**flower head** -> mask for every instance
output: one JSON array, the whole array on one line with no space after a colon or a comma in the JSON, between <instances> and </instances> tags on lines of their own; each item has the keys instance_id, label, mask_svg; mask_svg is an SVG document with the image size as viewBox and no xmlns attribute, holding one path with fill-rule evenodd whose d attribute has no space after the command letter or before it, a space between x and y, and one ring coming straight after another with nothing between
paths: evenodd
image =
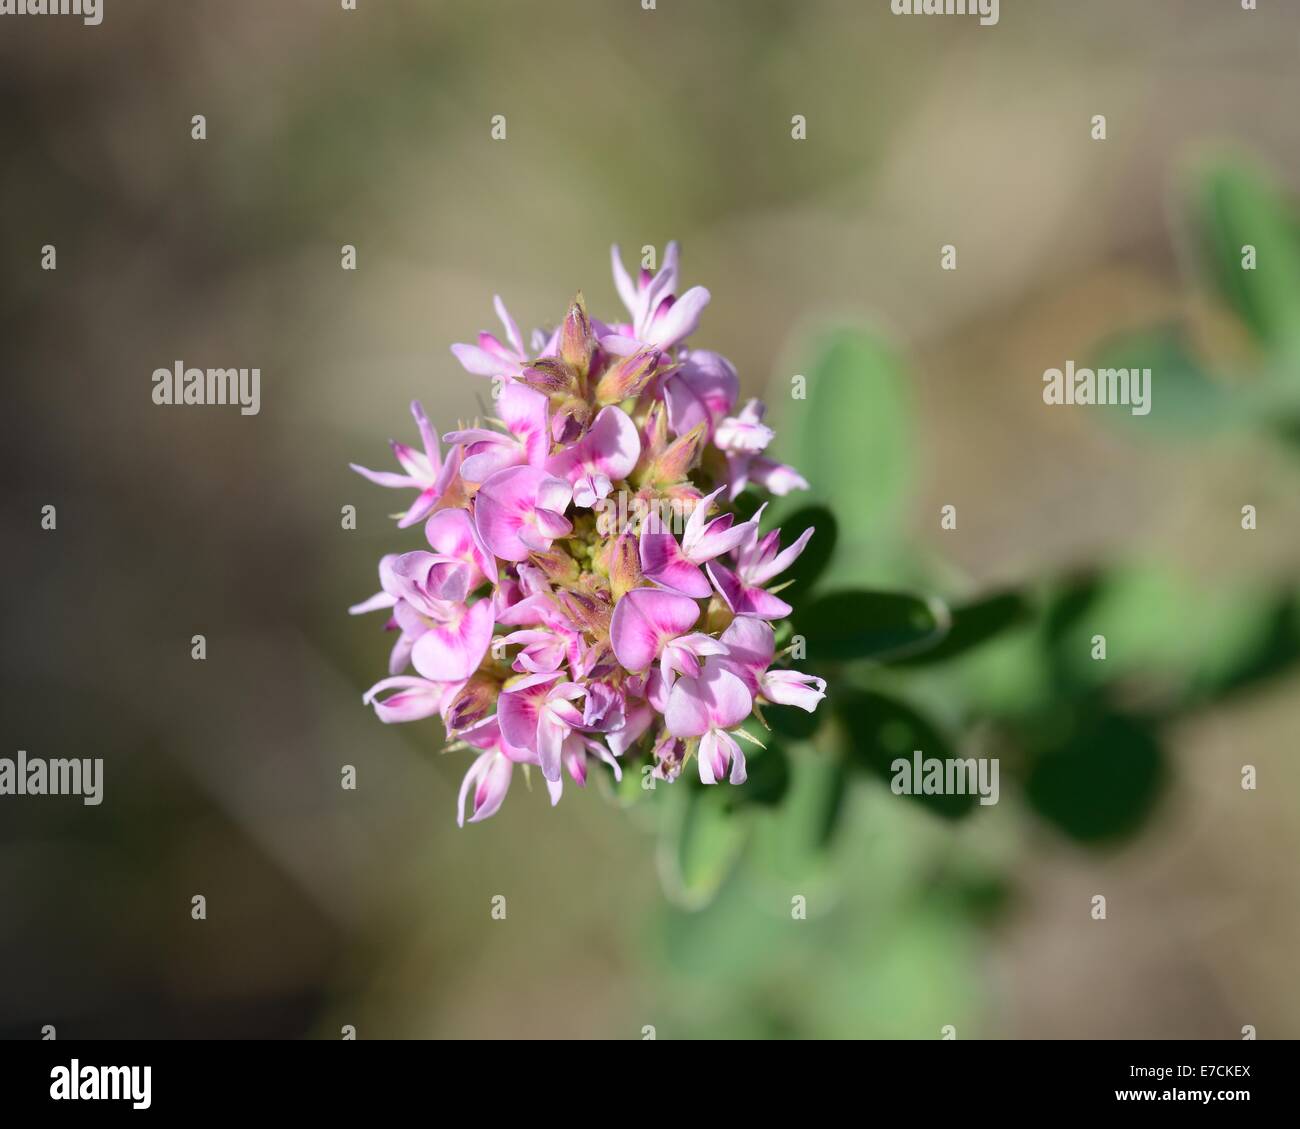
<instances>
[{"instance_id":1,"label":"flower head","mask_svg":"<svg viewBox=\"0 0 1300 1129\"><path fill-rule=\"evenodd\" d=\"M412 405L424 449L392 445L403 474L356 469L377 484L419 491L398 527L424 522L428 548L384 555L379 566L380 592L350 609L355 613L384 610L387 630L397 633L387 675L363 696L385 723L440 718L454 748L475 750L459 795L459 822L480 822L500 809L517 765L539 769L553 804L560 799L565 778L582 787L596 761L620 779L623 759L644 758L658 780L673 781L693 757L704 783L744 782L747 765L736 734L760 704L814 710L826 692L822 679L777 665L774 627L792 608L768 588L802 552L814 530L803 530L783 549L780 530L761 532L763 509L744 521L730 507L739 491L752 484L779 494L807 485L795 471L766 456L775 436L757 399L740 406L737 371L722 355L686 345L710 299L703 286L679 290L679 248L670 243L658 270L644 267L634 279L613 249L614 283L627 309L626 320L606 323L589 316L581 294L570 303L559 329L525 339L499 299L494 300L505 338L486 333L452 351L468 372L495 378L500 387L493 418L445 433L446 459L421 407Z\"/></svg>"}]
</instances>

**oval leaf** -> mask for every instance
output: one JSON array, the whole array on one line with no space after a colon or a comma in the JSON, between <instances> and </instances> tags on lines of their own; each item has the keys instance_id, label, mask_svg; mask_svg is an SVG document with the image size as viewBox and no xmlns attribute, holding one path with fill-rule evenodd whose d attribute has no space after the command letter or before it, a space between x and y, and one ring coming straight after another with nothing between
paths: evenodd
<instances>
[{"instance_id":1,"label":"oval leaf","mask_svg":"<svg viewBox=\"0 0 1300 1129\"><path fill-rule=\"evenodd\" d=\"M909 594L865 591L842 591L821 596L805 606L797 607L793 615L796 632L805 637L809 663L871 658L881 660L916 653L939 644L947 634L951 620L946 606L936 598L926 599Z\"/></svg>"},{"instance_id":2,"label":"oval leaf","mask_svg":"<svg viewBox=\"0 0 1300 1129\"><path fill-rule=\"evenodd\" d=\"M662 885L668 898L683 909L702 910L711 903L742 857L752 827L746 813L728 810L724 793L731 785L693 787L688 779L680 779L672 784L661 784L658 789L669 793L663 797L665 822L658 846L658 867Z\"/></svg>"},{"instance_id":3,"label":"oval leaf","mask_svg":"<svg viewBox=\"0 0 1300 1129\"><path fill-rule=\"evenodd\" d=\"M1004 632L1027 622L1032 617L1032 607L1027 597L1019 591L1008 591L986 597L950 610L951 626L944 638L936 645L915 655L895 660L899 665L920 665L946 661L957 657L996 637Z\"/></svg>"},{"instance_id":4,"label":"oval leaf","mask_svg":"<svg viewBox=\"0 0 1300 1129\"><path fill-rule=\"evenodd\" d=\"M900 793L923 805L935 814L948 818L967 816L976 803L975 780L967 780L968 788L965 792L925 794L927 764L932 761L945 762L956 759L945 736L930 722L909 705L877 693L860 690L848 690L833 696L834 710L844 730L845 753L854 766L891 784L897 778L906 782L908 791ZM914 771L918 754L922 777L918 780ZM968 761L962 768L965 779L969 765ZM899 761L906 762L906 768L895 764ZM941 778L946 788L946 770Z\"/></svg>"}]
</instances>

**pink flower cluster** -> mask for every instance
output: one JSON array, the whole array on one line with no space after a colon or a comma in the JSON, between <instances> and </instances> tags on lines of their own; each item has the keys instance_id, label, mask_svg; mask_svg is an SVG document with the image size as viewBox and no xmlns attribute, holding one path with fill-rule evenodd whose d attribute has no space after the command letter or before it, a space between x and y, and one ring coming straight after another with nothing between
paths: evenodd
<instances>
[{"instance_id":1,"label":"pink flower cluster","mask_svg":"<svg viewBox=\"0 0 1300 1129\"><path fill-rule=\"evenodd\" d=\"M669 244L660 270L630 278L613 248L614 281L628 313L627 321L606 324L589 317L580 294L554 333L534 332L528 346L499 298L495 301L506 339L488 333L451 351L468 372L493 379L497 419L444 434L445 456L421 406L412 404L421 448L392 443L402 473L353 468L378 485L418 491L398 527L423 522L429 549L388 555L379 564L380 592L350 611L386 610L394 642L388 675L363 697L385 723L440 717L454 746L478 750L461 788L459 820L481 821L499 810L517 764L539 768L556 803L566 774L581 787L594 756L621 778L620 757L648 752L657 778L672 781L693 755L704 783L747 778L738 727L767 702L813 711L824 696L824 680L775 665L775 622L792 610L769 586L800 555L813 532L811 527L782 549L780 531L758 532L762 510L743 522L727 507L749 483L778 495L808 486L796 471L763 454L774 436L756 399L736 410L740 383L725 357L685 345L711 295L700 286L677 295L678 247Z\"/></svg>"}]
</instances>

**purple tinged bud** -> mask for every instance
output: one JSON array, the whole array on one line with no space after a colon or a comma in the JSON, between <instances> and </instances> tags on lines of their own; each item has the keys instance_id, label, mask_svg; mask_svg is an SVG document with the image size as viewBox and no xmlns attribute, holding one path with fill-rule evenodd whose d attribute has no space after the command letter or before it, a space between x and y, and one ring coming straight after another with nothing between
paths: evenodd
<instances>
[{"instance_id":1,"label":"purple tinged bud","mask_svg":"<svg viewBox=\"0 0 1300 1129\"><path fill-rule=\"evenodd\" d=\"M595 392L597 402L603 405L615 404L629 398L639 396L655 375L662 356L658 349L648 349L636 353L621 360L607 371L597 384Z\"/></svg>"},{"instance_id":2,"label":"purple tinged bud","mask_svg":"<svg viewBox=\"0 0 1300 1129\"><path fill-rule=\"evenodd\" d=\"M610 546L608 558L608 570L611 596L616 605L626 592L639 586L642 580L642 572L637 539L629 532L623 532Z\"/></svg>"},{"instance_id":3,"label":"purple tinged bud","mask_svg":"<svg viewBox=\"0 0 1300 1129\"><path fill-rule=\"evenodd\" d=\"M551 583L569 583L578 580L579 571L577 562L566 553L552 549L545 551L533 551L530 555L531 561L538 566Z\"/></svg>"},{"instance_id":4,"label":"purple tinged bud","mask_svg":"<svg viewBox=\"0 0 1300 1129\"><path fill-rule=\"evenodd\" d=\"M551 431L553 440L558 443L569 444L576 442L585 430L592 417L592 407L585 400L574 398L565 401L551 416Z\"/></svg>"},{"instance_id":5,"label":"purple tinged bud","mask_svg":"<svg viewBox=\"0 0 1300 1129\"><path fill-rule=\"evenodd\" d=\"M698 454L707 432L707 425L702 422L680 437L654 458L649 467L644 482L649 485L668 485L680 483L685 479Z\"/></svg>"},{"instance_id":6,"label":"purple tinged bud","mask_svg":"<svg viewBox=\"0 0 1300 1129\"><path fill-rule=\"evenodd\" d=\"M685 754L685 741L674 737L665 730L660 734L653 748L653 757L655 764L653 774L656 778L671 782L677 778L681 771Z\"/></svg>"},{"instance_id":7,"label":"purple tinged bud","mask_svg":"<svg viewBox=\"0 0 1300 1129\"><path fill-rule=\"evenodd\" d=\"M558 593L558 598L563 608L569 616L598 638L606 638L609 633L612 610L609 605L591 595L571 589L565 589Z\"/></svg>"},{"instance_id":8,"label":"purple tinged bud","mask_svg":"<svg viewBox=\"0 0 1300 1129\"><path fill-rule=\"evenodd\" d=\"M547 394L571 394L577 390L577 378L571 369L562 362L554 358L540 358L522 369L521 380L531 387Z\"/></svg>"},{"instance_id":9,"label":"purple tinged bud","mask_svg":"<svg viewBox=\"0 0 1300 1129\"><path fill-rule=\"evenodd\" d=\"M559 356L582 377L586 377L595 346L595 341L582 294L580 291L571 304L562 326L559 343Z\"/></svg>"},{"instance_id":10,"label":"purple tinged bud","mask_svg":"<svg viewBox=\"0 0 1300 1129\"><path fill-rule=\"evenodd\" d=\"M449 705L447 715L447 730L454 733L482 721L494 706L501 689L501 683L486 672L481 671L474 674Z\"/></svg>"}]
</instances>

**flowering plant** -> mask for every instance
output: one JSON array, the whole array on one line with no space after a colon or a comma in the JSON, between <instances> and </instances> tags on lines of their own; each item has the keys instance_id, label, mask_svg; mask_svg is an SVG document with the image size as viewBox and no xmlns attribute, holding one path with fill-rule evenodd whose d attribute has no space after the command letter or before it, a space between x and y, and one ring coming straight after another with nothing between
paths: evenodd
<instances>
[{"instance_id":1,"label":"flowering plant","mask_svg":"<svg viewBox=\"0 0 1300 1129\"><path fill-rule=\"evenodd\" d=\"M779 581L815 534L809 526L784 545L781 530L759 533L763 506L746 519L733 506L750 484L777 496L808 486L798 472L765 454L774 436L758 399L738 407L738 374L725 356L686 345L711 297L702 286L678 292L678 249L670 243L659 270L630 277L613 247L614 282L628 313L625 321L605 323L590 317L579 293L557 331L523 337L498 296L495 302L506 340L487 332L451 350L467 372L492 379L497 418L445 433L446 456L418 401L412 407L422 446L391 445L403 473L353 468L378 485L418 491L397 526L423 524L429 549L385 555L379 565L381 592L349 610L388 612L387 629L396 633L388 674L363 696L385 723L439 716L453 744L476 751L459 794L459 820L482 821L500 809L517 765L538 767L556 804L566 776L582 787L593 757L621 778L621 761L633 748L648 753L654 779L672 782L693 758L703 784L746 781L743 723L769 705L813 712L826 693L824 679L779 665L774 624L792 614Z\"/></svg>"}]
</instances>

